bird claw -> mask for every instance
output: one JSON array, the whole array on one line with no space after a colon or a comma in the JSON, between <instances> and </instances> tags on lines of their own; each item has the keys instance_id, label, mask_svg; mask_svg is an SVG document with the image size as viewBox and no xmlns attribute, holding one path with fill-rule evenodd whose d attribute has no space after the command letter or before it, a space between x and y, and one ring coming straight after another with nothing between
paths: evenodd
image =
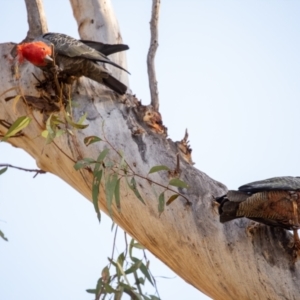
<instances>
[{"instance_id":1,"label":"bird claw","mask_svg":"<svg viewBox=\"0 0 300 300\"><path fill-rule=\"evenodd\" d=\"M294 241L287 246L292 249L293 264L294 263L298 260L298 258L300 255L300 241L298 240L296 240Z\"/></svg>"}]
</instances>

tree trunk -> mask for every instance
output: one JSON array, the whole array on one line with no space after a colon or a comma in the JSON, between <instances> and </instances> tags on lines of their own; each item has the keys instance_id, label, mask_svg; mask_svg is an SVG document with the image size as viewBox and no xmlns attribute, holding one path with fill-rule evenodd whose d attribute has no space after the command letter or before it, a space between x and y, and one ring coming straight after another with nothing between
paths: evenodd
<instances>
[{"instance_id":1,"label":"tree trunk","mask_svg":"<svg viewBox=\"0 0 300 300\"><path fill-rule=\"evenodd\" d=\"M106 148L110 149L109 159L117 163L121 160L117 151L122 151L127 162L136 175L137 186L147 205L143 204L127 186L125 179L121 180L121 212L113 204L112 209L114 221L180 276L202 292L215 299L299 299L299 286L300 272L292 262L292 251L288 246L291 240L291 234L283 230L260 226L247 229L250 222L243 219L234 221L224 225L220 224L216 206L213 199L226 193L226 187L195 168L180 155L180 179L190 186L186 189L181 188L177 190L182 195L165 208L164 212L160 215L158 209L158 195L163 192L171 177L166 170L147 175L152 166L165 165L171 170L176 170L177 163L178 144L166 138L163 128L160 132L145 123L147 113L151 112L151 107L143 107L132 95L118 96L103 86L84 78L73 84L71 98L76 104L73 109L73 117L76 121L86 112L88 127L82 130L75 130L69 127L73 134L65 134L46 145L41 133L45 128L42 113L30 107L22 100L4 101L9 97L13 97L19 94L39 98L40 94L35 87L37 82L32 73L43 80L42 72L28 63L22 64L16 74L12 68L11 54L15 44L0 44L0 119L12 123L19 117L26 115L32 118L30 125L23 130L24 136L11 138L7 141L15 146L23 149L35 159L39 167L60 177L77 190L88 199L92 200L92 189L93 175L89 169L74 170L74 165L77 161L87 157L96 159L101 151ZM121 36L109 1L94 0L90 2L91 7L80 8L80 1L71 1L81 37L85 39L93 39L111 43L121 42ZM102 183L99 201L100 210L108 213L104 191L105 187ZM108 141L95 143L87 147L82 140L89 136L97 136ZM115 75L126 84L128 80L125 73L116 69L112 69ZM113 57L114 61L124 66L125 54L121 53ZM4 134L7 129L0 124L0 134ZM159 184L154 184L140 177L147 177ZM173 193L166 191L167 200ZM61 108L60 117L65 118ZM185 196L191 204L188 206Z\"/></svg>"}]
</instances>

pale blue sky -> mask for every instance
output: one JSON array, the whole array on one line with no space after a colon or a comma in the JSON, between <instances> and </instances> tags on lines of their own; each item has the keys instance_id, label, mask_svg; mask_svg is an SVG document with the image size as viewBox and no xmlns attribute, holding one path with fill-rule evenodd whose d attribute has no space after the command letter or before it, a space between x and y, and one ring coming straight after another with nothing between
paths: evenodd
<instances>
[{"instance_id":1,"label":"pale blue sky","mask_svg":"<svg viewBox=\"0 0 300 300\"><path fill-rule=\"evenodd\" d=\"M300 157L300 145L298 139L300 128L299 110L300 86L299 1L256 1L252 0L236 1L190 1L162 1L159 38L156 66L160 98L160 109L171 139L180 140L188 127L196 167L233 189L247 182L282 175L299 175ZM110 232L111 221L106 217L99 226L91 204L74 190L53 175L43 175L33 179L31 174L10 170L0 178L0 228L9 237L9 243L0 242L1 275L0 299L93 299L84 290L94 286L101 270L111 252L112 236ZM150 1L114 0L113 5L117 15L124 42L130 46L127 56L131 90L146 104L150 102L146 66L146 56L149 44ZM26 15L23 1L12 0L1 3L1 27L0 42L19 42L25 37L27 30ZM44 0L49 30L55 32L62 32L78 38L77 27L67 0ZM157 278L162 299L209 299L177 277L173 279ZM10 163L24 167L35 168L35 162L21 150L0 144L0 163ZM153 260L153 275L171 277L176 276L160 263Z\"/></svg>"}]
</instances>

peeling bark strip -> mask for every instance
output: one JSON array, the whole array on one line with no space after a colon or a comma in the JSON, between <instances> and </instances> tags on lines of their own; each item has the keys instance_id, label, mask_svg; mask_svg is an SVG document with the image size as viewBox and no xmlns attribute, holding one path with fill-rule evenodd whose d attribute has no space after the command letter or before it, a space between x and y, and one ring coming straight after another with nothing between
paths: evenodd
<instances>
[{"instance_id":1,"label":"peeling bark strip","mask_svg":"<svg viewBox=\"0 0 300 300\"><path fill-rule=\"evenodd\" d=\"M160 0L153 0L152 7L152 12L150 24L150 28L151 36L150 45L147 58L147 63L149 83L150 90L151 96L151 104L156 112L157 111L159 110L159 100L157 82L156 78L155 65L155 56L158 46L158 24L159 18Z\"/></svg>"},{"instance_id":2,"label":"peeling bark strip","mask_svg":"<svg viewBox=\"0 0 300 300\"><path fill-rule=\"evenodd\" d=\"M300 275L299 262L293 265L291 261L292 250L286 246L291 242L291 234L281 229L260 226L247 234L245 230L251 222L244 219L233 221L224 225L219 223L219 216L212 204L214 197L224 195L227 191L224 185L214 180L182 159L180 163L180 179L190 186L186 189L178 188L179 192L189 199L192 205L187 206L181 196L171 203L159 217L158 200L154 193L158 195L164 190L137 178L136 183L147 205L142 204L134 194L122 185L120 193L122 211L118 212L117 207L112 206L114 221L186 281L215 300L249 299L296 300L300 298ZM16 97L15 87L21 87L23 96L41 98L40 93L35 89L36 79L32 76L33 72L42 82L43 76L40 70L27 63L20 66L19 73L20 80L16 80L11 70L12 64L8 59L14 44L0 44L0 119L12 124L19 116L29 115L33 120L24 130L22 136L7 140L13 145L23 149L36 159L37 165L43 170L57 175L91 201L92 174L85 170L75 171L73 162L85 157L96 158L106 145L100 142L86 147L83 139L88 136L105 136L116 150L122 150L127 161L137 173L146 175L153 166L164 165L172 170L177 164L178 145L163 135L144 128L136 115L134 102L130 97L117 97L109 91L102 89L100 85L83 78L72 86L71 98L76 104L73 111L73 117L77 120L86 112L88 125L87 129L75 131L73 136L66 134L56 139L50 145L45 145L45 139L40 135L45 127L42 114L26 105L23 101L18 101L14 106L13 101L4 101L9 97ZM105 2L105 9L93 9L93 22L83 39L93 39L100 31L96 25L105 20L103 26L104 30L102 42L115 43L118 38L119 29L114 27L116 23L109 0L101 1L85 1L97 8ZM167 170L147 175L164 186L169 181ZM99 208L107 213L105 193L100 193ZM86 12L82 6L80 11L76 6L78 14L76 19L81 20ZM0 133L6 132L5 122L0 124ZM138 124L142 128L139 134L133 134ZM118 160L117 156L111 155L110 160ZM114 35L107 28L115 28ZM159 118L157 116L153 119L156 125ZM72 0L74 10L74 4L83 2ZM117 69L114 76L121 76ZM123 65L123 62L114 61Z\"/></svg>"}]
</instances>

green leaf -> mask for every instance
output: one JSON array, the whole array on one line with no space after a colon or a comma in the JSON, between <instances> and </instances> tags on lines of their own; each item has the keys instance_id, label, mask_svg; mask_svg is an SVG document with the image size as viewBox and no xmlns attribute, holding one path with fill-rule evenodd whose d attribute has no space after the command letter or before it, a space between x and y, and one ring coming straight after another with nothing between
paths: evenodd
<instances>
[{"instance_id":1,"label":"green leaf","mask_svg":"<svg viewBox=\"0 0 300 300\"><path fill-rule=\"evenodd\" d=\"M136 283L135 281L136 284L140 284L144 285L145 281L146 280L142 277L138 277L140 278L136 278Z\"/></svg>"},{"instance_id":2,"label":"green leaf","mask_svg":"<svg viewBox=\"0 0 300 300\"><path fill-rule=\"evenodd\" d=\"M56 137L59 137L66 133L66 131L62 129L58 129L56 132Z\"/></svg>"},{"instance_id":3,"label":"green leaf","mask_svg":"<svg viewBox=\"0 0 300 300\"><path fill-rule=\"evenodd\" d=\"M132 265L132 266L125 271L125 274L129 274L135 272L138 268L139 270L141 263L142 265L142 260L139 260Z\"/></svg>"},{"instance_id":4,"label":"green leaf","mask_svg":"<svg viewBox=\"0 0 300 300\"><path fill-rule=\"evenodd\" d=\"M48 131L47 130L43 130L41 134L41 136L45 138L45 140L48 136Z\"/></svg>"},{"instance_id":5,"label":"green leaf","mask_svg":"<svg viewBox=\"0 0 300 300\"><path fill-rule=\"evenodd\" d=\"M28 126L32 119L26 116L21 116L23 117L19 117L10 127L2 139L2 141L6 141L9 138L15 135L23 129Z\"/></svg>"},{"instance_id":6,"label":"green leaf","mask_svg":"<svg viewBox=\"0 0 300 300\"><path fill-rule=\"evenodd\" d=\"M141 260L137 258L132 256L131 259L134 263L138 262Z\"/></svg>"},{"instance_id":7,"label":"green leaf","mask_svg":"<svg viewBox=\"0 0 300 300\"><path fill-rule=\"evenodd\" d=\"M0 230L0 236L3 240L8 241L8 240L5 236L3 232Z\"/></svg>"},{"instance_id":8,"label":"green leaf","mask_svg":"<svg viewBox=\"0 0 300 300\"><path fill-rule=\"evenodd\" d=\"M119 155L121 156L120 164L119 165L119 169L123 170L126 169L127 165L125 162L124 152L123 151L119 151Z\"/></svg>"},{"instance_id":9,"label":"green leaf","mask_svg":"<svg viewBox=\"0 0 300 300\"><path fill-rule=\"evenodd\" d=\"M119 268L119 265L114 261L110 258L108 257L109 262L117 268Z\"/></svg>"},{"instance_id":10,"label":"green leaf","mask_svg":"<svg viewBox=\"0 0 300 300\"><path fill-rule=\"evenodd\" d=\"M97 159L97 162L102 162L106 156L108 154L109 150L110 149L106 148L101 152L100 153Z\"/></svg>"},{"instance_id":11,"label":"green leaf","mask_svg":"<svg viewBox=\"0 0 300 300\"><path fill-rule=\"evenodd\" d=\"M125 259L125 256L123 251L118 257L117 262L123 267Z\"/></svg>"},{"instance_id":12,"label":"green leaf","mask_svg":"<svg viewBox=\"0 0 300 300\"><path fill-rule=\"evenodd\" d=\"M148 174L154 173L159 171L164 170L168 171L170 170L167 166L163 165L158 165L153 167L150 169L150 170Z\"/></svg>"},{"instance_id":13,"label":"green leaf","mask_svg":"<svg viewBox=\"0 0 300 300\"><path fill-rule=\"evenodd\" d=\"M102 177L103 170L97 171L94 175L92 189L92 196L95 212L96 210L98 220L101 222L101 216L99 208L98 200L100 184Z\"/></svg>"},{"instance_id":14,"label":"green leaf","mask_svg":"<svg viewBox=\"0 0 300 300\"><path fill-rule=\"evenodd\" d=\"M163 191L159 196L158 210L160 214L164 211L165 205L165 196Z\"/></svg>"},{"instance_id":15,"label":"green leaf","mask_svg":"<svg viewBox=\"0 0 300 300\"><path fill-rule=\"evenodd\" d=\"M104 286L105 288L105 292L109 294L114 293L117 291L109 284L107 282Z\"/></svg>"},{"instance_id":16,"label":"green leaf","mask_svg":"<svg viewBox=\"0 0 300 300\"><path fill-rule=\"evenodd\" d=\"M119 212L121 211L120 196L120 182L121 178L119 178L116 183L115 190L115 194L114 192L115 198L116 206Z\"/></svg>"},{"instance_id":17,"label":"green leaf","mask_svg":"<svg viewBox=\"0 0 300 300\"><path fill-rule=\"evenodd\" d=\"M89 137L85 137L84 140L84 144L87 146L96 142L102 141L101 138L100 138L96 136L87 136Z\"/></svg>"},{"instance_id":18,"label":"green leaf","mask_svg":"<svg viewBox=\"0 0 300 300\"><path fill-rule=\"evenodd\" d=\"M137 296L135 292L134 293L135 288L130 286L129 284L125 284L124 282L120 282L119 284L121 288L122 287L123 288L125 293L129 295L130 295L131 298L129 299L135 299L135 300L138 299L142 299L139 297L139 293L138 296ZM136 295L136 299L135 298L132 297L132 294Z\"/></svg>"},{"instance_id":19,"label":"green leaf","mask_svg":"<svg viewBox=\"0 0 300 300\"><path fill-rule=\"evenodd\" d=\"M106 267L104 267L101 273L103 283L104 282L108 282L110 275L109 269L107 265Z\"/></svg>"},{"instance_id":20,"label":"green leaf","mask_svg":"<svg viewBox=\"0 0 300 300\"><path fill-rule=\"evenodd\" d=\"M72 120L69 116L68 114L65 115L67 123L71 125L73 127L77 129L84 129L90 125L86 124L85 125L80 123L80 121L77 123Z\"/></svg>"},{"instance_id":21,"label":"green leaf","mask_svg":"<svg viewBox=\"0 0 300 300\"><path fill-rule=\"evenodd\" d=\"M115 262L109 258L108 259L115 267L116 265L117 272L120 272L123 276L128 285L130 286L130 284L128 279L126 275L122 266L117 262Z\"/></svg>"},{"instance_id":22,"label":"green leaf","mask_svg":"<svg viewBox=\"0 0 300 300\"><path fill-rule=\"evenodd\" d=\"M7 167L0 169L0 175L1 175L7 171L8 167Z\"/></svg>"},{"instance_id":23,"label":"green leaf","mask_svg":"<svg viewBox=\"0 0 300 300\"><path fill-rule=\"evenodd\" d=\"M104 162L96 162L95 165L93 172L94 177L96 173L97 175L97 171L98 173L101 167L102 169L102 163Z\"/></svg>"},{"instance_id":24,"label":"green leaf","mask_svg":"<svg viewBox=\"0 0 300 300\"><path fill-rule=\"evenodd\" d=\"M160 298L154 295L150 295L151 299L152 300L162 300Z\"/></svg>"},{"instance_id":25,"label":"green leaf","mask_svg":"<svg viewBox=\"0 0 300 300\"><path fill-rule=\"evenodd\" d=\"M87 117L87 113L85 112L80 118L78 122L78 124L82 124L86 119Z\"/></svg>"},{"instance_id":26,"label":"green leaf","mask_svg":"<svg viewBox=\"0 0 300 300\"><path fill-rule=\"evenodd\" d=\"M166 203L167 206L171 204L174 200L178 198L179 195L177 194L173 194L168 200Z\"/></svg>"},{"instance_id":27,"label":"green leaf","mask_svg":"<svg viewBox=\"0 0 300 300\"><path fill-rule=\"evenodd\" d=\"M154 286L154 284L152 280L152 278L149 272L147 266L146 268L145 264L142 263L139 268L140 270L150 283Z\"/></svg>"},{"instance_id":28,"label":"green leaf","mask_svg":"<svg viewBox=\"0 0 300 300\"><path fill-rule=\"evenodd\" d=\"M45 129L42 133L42 136L46 138L46 144L50 144L54 139L57 135L57 131L61 129L59 127L58 125L63 123L58 117L57 115L51 114L50 115L46 122L46 131Z\"/></svg>"},{"instance_id":29,"label":"green leaf","mask_svg":"<svg viewBox=\"0 0 300 300\"><path fill-rule=\"evenodd\" d=\"M97 282L96 289L96 294L98 295L100 292L103 286L103 284L102 277L100 277Z\"/></svg>"},{"instance_id":30,"label":"green leaf","mask_svg":"<svg viewBox=\"0 0 300 300\"><path fill-rule=\"evenodd\" d=\"M116 185L118 180L117 174L113 174L113 175L108 176L106 183L106 189L105 187L106 197L107 207L110 215L112 218L112 203L113 197L115 190Z\"/></svg>"},{"instance_id":31,"label":"green leaf","mask_svg":"<svg viewBox=\"0 0 300 300\"><path fill-rule=\"evenodd\" d=\"M122 276L123 273L120 270L121 267L123 270L123 267L125 259L124 252L122 252L117 259L117 266L120 266L120 268L118 267L116 268L118 280L119 281L121 276Z\"/></svg>"},{"instance_id":32,"label":"green leaf","mask_svg":"<svg viewBox=\"0 0 300 300\"><path fill-rule=\"evenodd\" d=\"M169 182L170 185L175 186L181 188L188 188L188 185L184 182L177 178L173 178L175 179L171 179Z\"/></svg>"},{"instance_id":33,"label":"green leaf","mask_svg":"<svg viewBox=\"0 0 300 300\"><path fill-rule=\"evenodd\" d=\"M145 247L139 243L134 243L133 242L132 247L143 250L145 249Z\"/></svg>"},{"instance_id":34,"label":"green leaf","mask_svg":"<svg viewBox=\"0 0 300 300\"><path fill-rule=\"evenodd\" d=\"M132 260L132 251L134 243L134 239L131 239L129 246L129 255Z\"/></svg>"},{"instance_id":35,"label":"green leaf","mask_svg":"<svg viewBox=\"0 0 300 300\"><path fill-rule=\"evenodd\" d=\"M78 170L86 167L96 162L95 161L95 160L91 158L84 158L84 159L77 161L74 166L75 170Z\"/></svg>"},{"instance_id":36,"label":"green leaf","mask_svg":"<svg viewBox=\"0 0 300 300\"><path fill-rule=\"evenodd\" d=\"M145 204L145 203L137 188L137 186L136 181L134 177L133 176L129 184L128 180L127 182L129 187L134 193L139 200L144 204Z\"/></svg>"},{"instance_id":37,"label":"green leaf","mask_svg":"<svg viewBox=\"0 0 300 300\"><path fill-rule=\"evenodd\" d=\"M86 289L86 291L87 293L96 294L97 290L96 292L96 289Z\"/></svg>"},{"instance_id":38,"label":"green leaf","mask_svg":"<svg viewBox=\"0 0 300 300\"><path fill-rule=\"evenodd\" d=\"M114 162L110 161L106 161L105 164L105 168L111 168L115 165Z\"/></svg>"},{"instance_id":39,"label":"green leaf","mask_svg":"<svg viewBox=\"0 0 300 300\"><path fill-rule=\"evenodd\" d=\"M121 300L122 298L123 292L123 288L121 287L119 287L117 292L116 292L114 296L114 300Z\"/></svg>"}]
</instances>

